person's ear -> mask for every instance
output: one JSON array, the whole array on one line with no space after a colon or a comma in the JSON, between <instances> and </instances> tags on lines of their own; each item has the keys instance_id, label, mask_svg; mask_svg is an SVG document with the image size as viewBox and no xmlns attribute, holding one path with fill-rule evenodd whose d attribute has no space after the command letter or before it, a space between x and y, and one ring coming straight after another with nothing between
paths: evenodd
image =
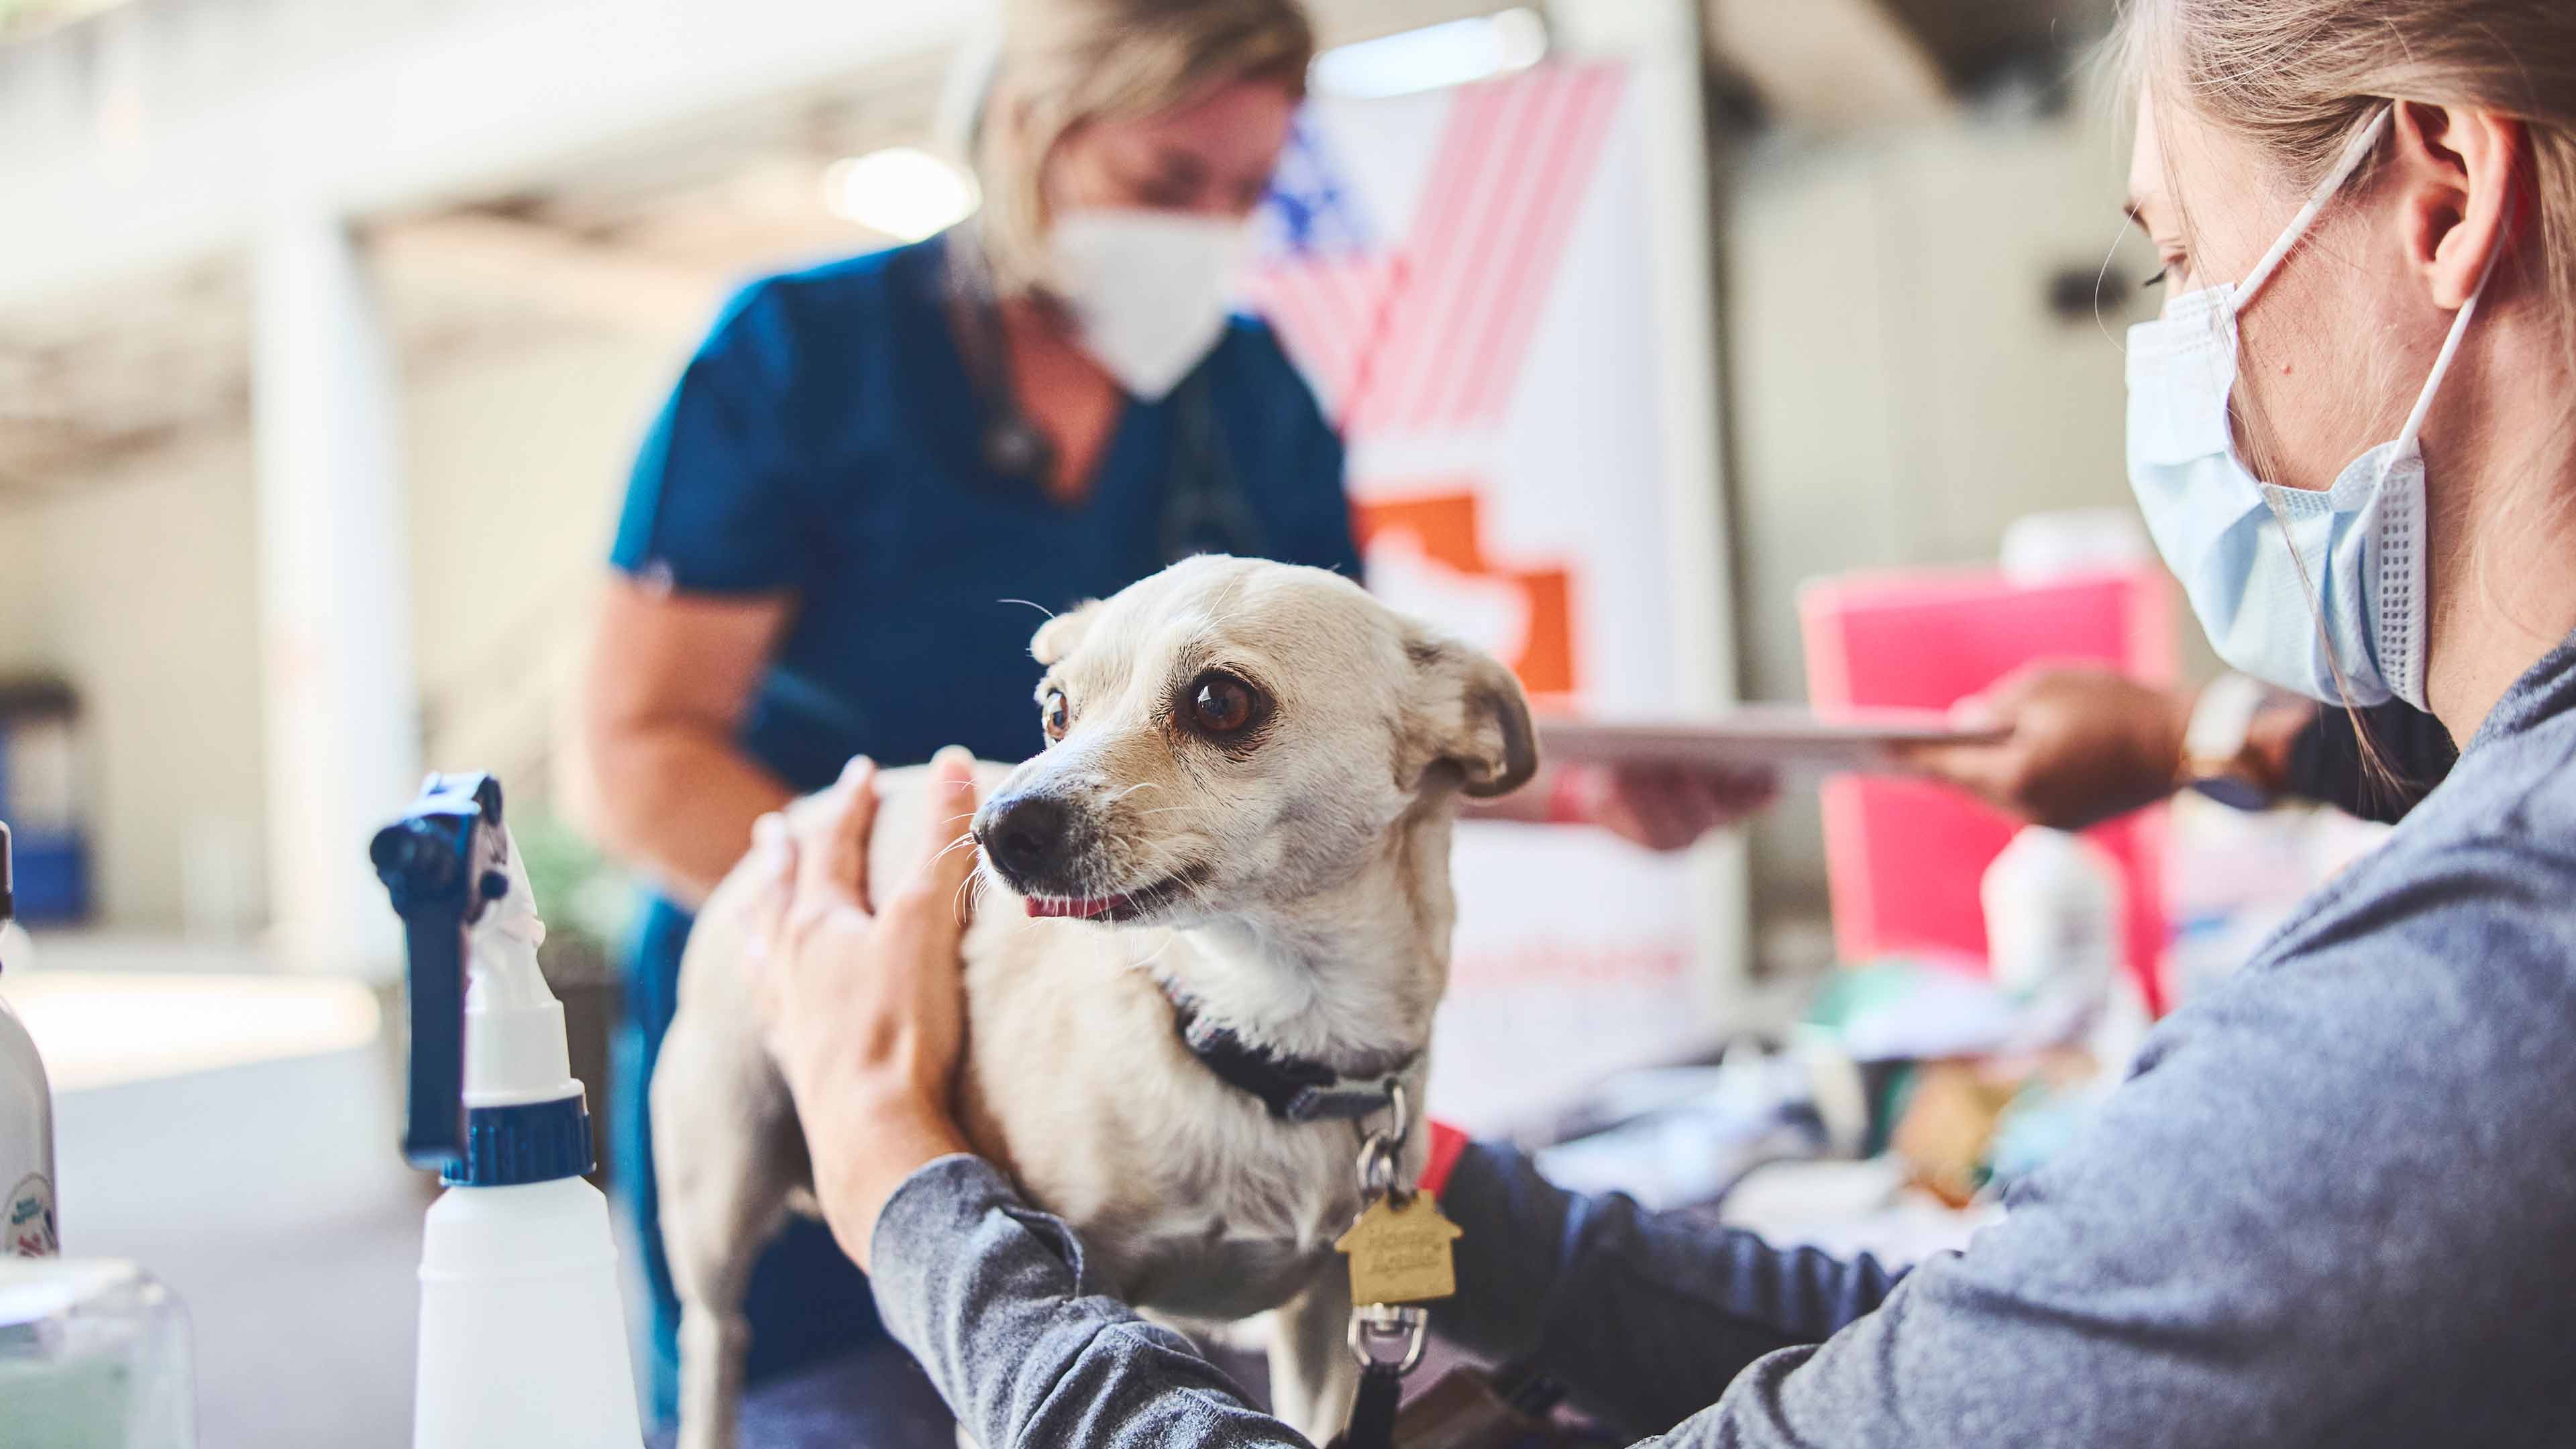
<instances>
[{"instance_id":1,"label":"person's ear","mask_svg":"<svg viewBox=\"0 0 2576 1449\"><path fill-rule=\"evenodd\" d=\"M1088 600L1072 609L1050 617L1033 635L1030 650L1033 659L1043 667L1052 667L1066 658L1076 649L1092 624L1096 622L1103 608L1099 600Z\"/></svg>"},{"instance_id":2,"label":"person's ear","mask_svg":"<svg viewBox=\"0 0 2576 1449\"><path fill-rule=\"evenodd\" d=\"M2456 312L2475 294L2492 261L2521 225L2515 192L2526 135L2521 122L2493 110L2400 101L2395 107L2393 173L2399 191L2401 236L2407 262L2424 284L2435 307Z\"/></svg>"},{"instance_id":3,"label":"person's ear","mask_svg":"<svg viewBox=\"0 0 2576 1449\"><path fill-rule=\"evenodd\" d=\"M1476 798L1490 798L1516 791L1536 773L1538 759L1528 700L1521 683L1512 671L1483 651L1424 629L1409 633L1404 649L1416 672L1419 691L1413 762L1417 785L1429 783L1435 770L1453 775L1464 794Z\"/></svg>"}]
</instances>

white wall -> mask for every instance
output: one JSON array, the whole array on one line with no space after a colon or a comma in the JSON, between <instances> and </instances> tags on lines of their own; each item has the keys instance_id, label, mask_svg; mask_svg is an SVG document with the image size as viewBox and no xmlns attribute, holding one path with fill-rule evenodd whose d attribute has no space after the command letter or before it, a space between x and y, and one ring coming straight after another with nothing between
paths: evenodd
<instances>
[{"instance_id":1,"label":"white wall","mask_svg":"<svg viewBox=\"0 0 2576 1449\"><path fill-rule=\"evenodd\" d=\"M1744 643L1749 698L1804 699L1805 683L1795 605L1797 584L1815 575L1874 567L1991 562L2005 523L2037 508L2127 504L2122 452L2124 400L2119 338L2138 299L2134 264L2126 291L2106 294L2102 320L2061 321L2047 306L2048 278L2060 268L2097 268L2120 228L2127 158L2111 128L2084 123L1961 122L1946 129L1820 145L1774 142L1740 157L1725 246ZM1812 792L1793 796L1756 831L1756 895L1767 919L1824 910L1821 839Z\"/></svg>"},{"instance_id":2,"label":"white wall","mask_svg":"<svg viewBox=\"0 0 2576 1449\"><path fill-rule=\"evenodd\" d=\"M38 510L32 500L0 499L0 673L34 666L40 638L42 595L38 573L41 554L37 546Z\"/></svg>"},{"instance_id":3,"label":"white wall","mask_svg":"<svg viewBox=\"0 0 2576 1449\"><path fill-rule=\"evenodd\" d=\"M548 743L566 710L629 467L645 426L675 378L692 339L592 332L460 360L409 382L404 417L415 611L414 645L428 718L427 755L432 768L525 770Z\"/></svg>"},{"instance_id":4,"label":"white wall","mask_svg":"<svg viewBox=\"0 0 2576 1449\"><path fill-rule=\"evenodd\" d=\"M189 839L232 838L255 847L262 818L262 742L247 439L237 434L129 459L85 478L57 480L62 491L44 502L0 515L11 537L0 553L31 554L39 601L9 660L66 673L82 696L96 897L102 917L117 924L167 928L181 922L182 857ZM0 605L20 616L19 591L0 592Z\"/></svg>"},{"instance_id":5,"label":"white wall","mask_svg":"<svg viewBox=\"0 0 2576 1449\"><path fill-rule=\"evenodd\" d=\"M0 505L0 668L53 668L68 674L85 696L100 917L118 928L171 929L182 924L184 854L189 836L231 831L255 854L262 826L262 708L248 435L237 430L205 436L75 481L44 503ZM516 767L535 751L563 705L633 447L682 358L685 339L577 332L443 354L405 379L404 447L415 604L414 646L431 720L430 763L437 768Z\"/></svg>"}]
</instances>

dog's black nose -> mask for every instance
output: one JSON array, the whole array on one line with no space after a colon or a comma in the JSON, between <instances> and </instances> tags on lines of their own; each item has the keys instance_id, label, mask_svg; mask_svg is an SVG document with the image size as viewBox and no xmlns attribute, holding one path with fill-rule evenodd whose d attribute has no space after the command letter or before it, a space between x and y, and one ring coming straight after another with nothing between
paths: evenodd
<instances>
[{"instance_id":1,"label":"dog's black nose","mask_svg":"<svg viewBox=\"0 0 2576 1449\"><path fill-rule=\"evenodd\" d=\"M1072 824L1072 813L1063 801L1046 795L1021 795L992 802L978 835L985 849L1007 877L1021 885L1045 878L1063 856Z\"/></svg>"}]
</instances>

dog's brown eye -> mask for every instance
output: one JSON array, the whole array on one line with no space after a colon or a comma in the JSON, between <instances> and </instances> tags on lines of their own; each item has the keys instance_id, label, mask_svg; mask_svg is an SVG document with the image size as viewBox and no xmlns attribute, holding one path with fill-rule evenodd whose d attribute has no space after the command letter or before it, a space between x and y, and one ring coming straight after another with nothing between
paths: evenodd
<instances>
[{"instance_id":1,"label":"dog's brown eye","mask_svg":"<svg viewBox=\"0 0 2576 1449\"><path fill-rule=\"evenodd\" d=\"M1051 689L1041 699L1042 727L1049 740L1060 740L1066 732L1069 722L1069 703L1063 691Z\"/></svg>"},{"instance_id":2,"label":"dog's brown eye","mask_svg":"<svg viewBox=\"0 0 2576 1449\"><path fill-rule=\"evenodd\" d=\"M1199 677L1191 687L1190 708L1193 723L1204 733L1219 736L1235 734L1250 726L1259 712L1260 702L1251 686L1239 678L1220 672L1210 672Z\"/></svg>"}]
</instances>

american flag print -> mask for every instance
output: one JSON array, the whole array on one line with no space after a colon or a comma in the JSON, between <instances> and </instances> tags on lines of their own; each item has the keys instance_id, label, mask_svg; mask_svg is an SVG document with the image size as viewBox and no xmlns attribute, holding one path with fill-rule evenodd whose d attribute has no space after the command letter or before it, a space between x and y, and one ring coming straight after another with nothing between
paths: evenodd
<instances>
[{"instance_id":1,"label":"american flag print","mask_svg":"<svg viewBox=\"0 0 2576 1449\"><path fill-rule=\"evenodd\" d=\"M1300 123L1285 157L1268 206L1268 261L1251 281L1252 300L1271 322L1348 438L1429 434L1486 427L1504 417L1624 89L1626 68L1610 63L1559 63L1455 90L1423 184L1402 236L1382 236L1316 127Z\"/></svg>"}]
</instances>

